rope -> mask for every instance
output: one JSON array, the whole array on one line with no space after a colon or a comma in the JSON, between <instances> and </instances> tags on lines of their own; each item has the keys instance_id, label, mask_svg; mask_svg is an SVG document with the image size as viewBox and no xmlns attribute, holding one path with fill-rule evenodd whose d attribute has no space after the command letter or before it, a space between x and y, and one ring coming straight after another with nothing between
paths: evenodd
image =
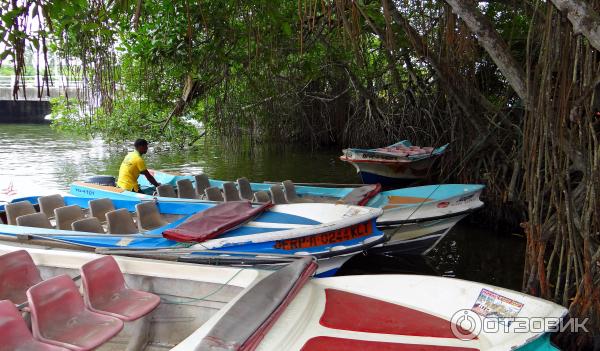
<instances>
[{"instance_id":1,"label":"rope","mask_svg":"<svg viewBox=\"0 0 600 351\"><path fill-rule=\"evenodd\" d=\"M169 300L162 297L161 298L161 302L168 304L180 305L187 304L194 302L202 301L218 293L234 279L243 271L247 268L241 268L229 279L214 291L202 297L198 298L189 298L188 300L178 301Z\"/></svg>"}]
</instances>

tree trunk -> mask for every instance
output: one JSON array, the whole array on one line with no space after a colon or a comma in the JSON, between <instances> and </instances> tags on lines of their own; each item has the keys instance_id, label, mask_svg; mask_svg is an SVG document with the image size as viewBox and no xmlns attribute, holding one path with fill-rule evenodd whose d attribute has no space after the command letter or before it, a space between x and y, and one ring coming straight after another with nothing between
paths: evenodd
<instances>
[{"instance_id":1,"label":"tree trunk","mask_svg":"<svg viewBox=\"0 0 600 351\"><path fill-rule=\"evenodd\" d=\"M525 74L522 68L516 61L510 51L508 46L495 29L489 18L483 14L479 10L473 2L461 0L445 0L452 8L454 13L458 15L476 37L479 43L487 52L503 74L513 89L522 100L524 106L528 106L530 100L525 79Z\"/></svg>"},{"instance_id":2,"label":"tree trunk","mask_svg":"<svg viewBox=\"0 0 600 351\"><path fill-rule=\"evenodd\" d=\"M571 23L575 34L583 34L594 48L600 51L600 18L597 13L595 13L592 7L582 0L550 0L560 11L566 12L567 17Z\"/></svg>"}]
</instances>

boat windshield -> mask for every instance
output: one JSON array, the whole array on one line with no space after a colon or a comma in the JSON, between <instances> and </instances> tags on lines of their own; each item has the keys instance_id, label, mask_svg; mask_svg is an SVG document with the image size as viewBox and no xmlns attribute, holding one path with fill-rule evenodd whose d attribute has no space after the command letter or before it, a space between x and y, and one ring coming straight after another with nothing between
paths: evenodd
<instances>
[{"instance_id":1,"label":"boat windshield","mask_svg":"<svg viewBox=\"0 0 600 351\"><path fill-rule=\"evenodd\" d=\"M261 280L239 299L213 327L204 338L195 351L210 350L228 350L239 347L244 348L257 345L287 306L316 270L316 263L310 258L303 258L290 264Z\"/></svg>"}]
</instances>

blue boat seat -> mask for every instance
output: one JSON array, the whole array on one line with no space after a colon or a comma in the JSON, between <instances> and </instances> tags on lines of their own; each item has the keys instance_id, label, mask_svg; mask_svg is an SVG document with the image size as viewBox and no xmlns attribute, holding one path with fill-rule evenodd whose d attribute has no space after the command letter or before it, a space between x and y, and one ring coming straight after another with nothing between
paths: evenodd
<instances>
[{"instance_id":1,"label":"blue boat seat","mask_svg":"<svg viewBox=\"0 0 600 351\"><path fill-rule=\"evenodd\" d=\"M28 201L18 201L20 202L8 203L5 206L5 210L7 218L7 225L17 225L16 218L23 215L31 214L36 213L36 211L32 204Z\"/></svg>"},{"instance_id":2,"label":"blue boat seat","mask_svg":"<svg viewBox=\"0 0 600 351\"><path fill-rule=\"evenodd\" d=\"M123 208L106 213L107 225L107 229L108 233L113 234L134 234L139 232L138 228L134 222L132 216L127 209Z\"/></svg>"},{"instance_id":3,"label":"blue boat seat","mask_svg":"<svg viewBox=\"0 0 600 351\"><path fill-rule=\"evenodd\" d=\"M294 183L290 180L285 180L287 181L282 182L282 184L285 190L285 197L288 203L308 203L313 202L313 201L299 197L296 192Z\"/></svg>"},{"instance_id":4,"label":"blue boat seat","mask_svg":"<svg viewBox=\"0 0 600 351\"><path fill-rule=\"evenodd\" d=\"M201 198L205 196L205 190L210 187L210 183L209 179L207 175L203 173L194 176L196 193L198 198Z\"/></svg>"},{"instance_id":5,"label":"blue boat seat","mask_svg":"<svg viewBox=\"0 0 600 351\"><path fill-rule=\"evenodd\" d=\"M177 196L174 189L172 185L167 184L163 184L155 188L158 194L158 196L163 197L167 197L176 198Z\"/></svg>"},{"instance_id":6,"label":"blue boat seat","mask_svg":"<svg viewBox=\"0 0 600 351\"><path fill-rule=\"evenodd\" d=\"M224 198L226 202L235 201L239 201L243 200L241 199L237 188L235 183L231 182L227 182L223 183L223 190Z\"/></svg>"},{"instance_id":7,"label":"blue boat seat","mask_svg":"<svg viewBox=\"0 0 600 351\"><path fill-rule=\"evenodd\" d=\"M283 191L281 186L277 184L270 186L270 190L271 198L274 204L286 204L288 203L286 199Z\"/></svg>"},{"instance_id":8,"label":"blue boat seat","mask_svg":"<svg viewBox=\"0 0 600 351\"><path fill-rule=\"evenodd\" d=\"M271 201L270 197L268 192L264 191L259 191L255 193L254 194L254 201L260 203L266 203Z\"/></svg>"},{"instance_id":9,"label":"blue boat seat","mask_svg":"<svg viewBox=\"0 0 600 351\"><path fill-rule=\"evenodd\" d=\"M111 199L107 198L100 198L102 199L89 200L88 205L91 216L95 217L101 222L106 222L106 213L116 210L115 209L114 205Z\"/></svg>"},{"instance_id":10,"label":"blue boat seat","mask_svg":"<svg viewBox=\"0 0 600 351\"><path fill-rule=\"evenodd\" d=\"M181 179L176 182L177 185L178 195L179 198L191 199L195 199L196 197L196 193L192 183L191 180L187 179Z\"/></svg>"},{"instance_id":11,"label":"blue boat seat","mask_svg":"<svg viewBox=\"0 0 600 351\"><path fill-rule=\"evenodd\" d=\"M252 200L254 195L252 190L251 185L247 178L243 177L237 179L237 182L241 198L248 200Z\"/></svg>"},{"instance_id":12,"label":"blue boat seat","mask_svg":"<svg viewBox=\"0 0 600 351\"><path fill-rule=\"evenodd\" d=\"M71 225L71 230L75 231L95 233L104 234L105 232L103 227L100 221L95 217L88 217L90 218L85 218L75 221Z\"/></svg>"},{"instance_id":13,"label":"blue boat seat","mask_svg":"<svg viewBox=\"0 0 600 351\"><path fill-rule=\"evenodd\" d=\"M38 228L53 229L52 225L46 214L42 212L36 212L36 213L24 215L17 217L17 226L37 227Z\"/></svg>"},{"instance_id":14,"label":"blue boat seat","mask_svg":"<svg viewBox=\"0 0 600 351\"><path fill-rule=\"evenodd\" d=\"M80 219L84 218L84 214L82 209L77 205L72 205L68 206L60 207L54 210L54 216L56 220L56 228L60 230L71 230L72 226L71 227L72 223Z\"/></svg>"},{"instance_id":15,"label":"blue boat seat","mask_svg":"<svg viewBox=\"0 0 600 351\"><path fill-rule=\"evenodd\" d=\"M58 194L54 195L44 196L38 198L38 203L40 207L40 212L44 213L48 218L52 218L54 215L54 209L65 206L64 198Z\"/></svg>"},{"instance_id":16,"label":"blue boat seat","mask_svg":"<svg viewBox=\"0 0 600 351\"><path fill-rule=\"evenodd\" d=\"M223 196L219 188L215 187L209 187L205 189L206 200L207 199L210 201L214 201L223 202L224 200Z\"/></svg>"},{"instance_id":17,"label":"blue boat seat","mask_svg":"<svg viewBox=\"0 0 600 351\"><path fill-rule=\"evenodd\" d=\"M138 221L138 225L141 229L145 230L149 230L157 228L166 225L168 222L164 220L161 216L157 206L155 202L152 201L143 202L136 205L136 210Z\"/></svg>"}]
</instances>

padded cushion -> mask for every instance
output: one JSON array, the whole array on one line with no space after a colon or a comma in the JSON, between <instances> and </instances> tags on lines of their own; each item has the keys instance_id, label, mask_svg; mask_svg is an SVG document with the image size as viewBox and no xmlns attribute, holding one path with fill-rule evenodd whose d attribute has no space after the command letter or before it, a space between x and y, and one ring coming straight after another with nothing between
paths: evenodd
<instances>
[{"instance_id":1,"label":"padded cushion","mask_svg":"<svg viewBox=\"0 0 600 351\"><path fill-rule=\"evenodd\" d=\"M215 206L192 216L175 228L168 229L162 233L165 238L181 242L202 242L213 238L234 228L267 210L273 204L267 203L257 207L252 207L249 201L241 201L237 202L226 202Z\"/></svg>"}]
</instances>

